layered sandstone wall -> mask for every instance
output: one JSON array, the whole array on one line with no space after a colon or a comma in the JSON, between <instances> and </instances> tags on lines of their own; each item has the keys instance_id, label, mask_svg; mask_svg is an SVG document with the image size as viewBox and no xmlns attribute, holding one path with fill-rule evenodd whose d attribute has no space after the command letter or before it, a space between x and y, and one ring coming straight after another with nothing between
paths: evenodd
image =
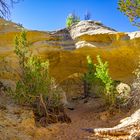
<instances>
[{"instance_id":1,"label":"layered sandstone wall","mask_svg":"<svg viewBox=\"0 0 140 140\"><path fill-rule=\"evenodd\" d=\"M32 50L35 55L40 55L45 59L49 59L50 63L50 69L51 73L59 82L76 73L82 73L86 72L87 67L86 60L86 55L91 55L91 56L96 64L96 56L99 55L105 60L109 62L110 74L112 78L117 80L121 80L125 82L131 82L134 77L132 73L137 66L140 53L140 32L130 33L126 33L118 32L98 22L92 21L82 21L75 25L74 25L69 29L64 29L52 32L31 31L27 30L27 37ZM18 61L13 51L14 49L14 39L16 35L20 33L19 26L17 30L13 27L18 26L12 23L4 25L4 20L2 25L2 27L0 23L0 28L2 32L0 34L0 79L3 81L15 81L16 77L15 74L18 69ZM4 27L8 25L8 28Z\"/></svg>"}]
</instances>

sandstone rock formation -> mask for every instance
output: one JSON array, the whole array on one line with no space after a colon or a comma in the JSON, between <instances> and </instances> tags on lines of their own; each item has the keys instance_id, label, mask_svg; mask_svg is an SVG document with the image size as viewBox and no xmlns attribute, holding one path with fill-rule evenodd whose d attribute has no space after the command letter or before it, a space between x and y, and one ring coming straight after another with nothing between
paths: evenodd
<instances>
[{"instance_id":1,"label":"sandstone rock formation","mask_svg":"<svg viewBox=\"0 0 140 140\"><path fill-rule=\"evenodd\" d=\"M118 32L113 29L109 28L98 22L92 21L80 21L77 25L73 25L70 29L64 29L52 32L30 31L29 29L27 32L27 36L30 46L31 44L31 49L35 55L39 55L46 59L49 59L50 63L50 72L55 79L59 82L62 82L70 76L79 73L84 73L87 68L86 60L86 56L90 54L96 64L96 56L99 55L105 60L109 62L110 75L116 80L120 80L124 82L130 82L133 80L133 76L132 71L137 67L138 61L138 57L140 54L140 43L139 32L130 34L126 33ZM23 29L16 24L1 19L0 29L1 29L0 38L0 79L9 83L13 83L10 81L15 81L18 77L14 76L15 70L18 70L18 62L16 57L13 52L14 46L14 41L15 35L20 33L19 32Z\"/></svg>"},{"instance_id":2,"label":"sandstone rock formation","mask_svg":"<svg viewBox=\"0 0 140 140\"><path fill-rule=\"evenodd\" d=\"M57 82L63 85L67 84L71 81L73 85L77 84L78 75L80 75L87 71L87 67L86 56L89 55L93 58L93 62L96 63L96 56L100 55L102 59L109 62L109 73L113 79L128 83L132 81L134 77L132 73L136 67L137 67L140 53L140 32L126 33L118 32L113 29L109 28L105 26L99 22L93 21L82 21L77 24L73 25L70 29L64 29L52 32L47 32L35 31L27 30L27 37L32 51L34 55L38 55L45 59L49 59L50 63L50 71L51 75L55 78ZM18 78L17 71L19 71L18 64L18 60L16 56L13 51L14 49L14 40L15 36L19 34L23 27L11 22L0 19L0 81L6 86L15 87L15 82ZM10 124L10 129L4 128L2 134L6 139L10 139L4 134L10 133L10 138L12 134L17 134L19 129L29 130L29 132L31 135L25 135L24 139L29 139L35 134L34 138L38 137L36 133L39 131L34 127L34 123L32 118L32 112L28 111L28 109L26 113L18 111L18 105L15 113L14 109L15 107L11 103L7 103L5 107L2 106L1 113L3 119L0 123L1 123L0 127L2 127ZM121 124L113 128L105 129L96 129L95 131L100 134L107 134L114 135L114 130L117 135L126 134L127 136L135 134L140 127L139 125L140 111L138 110L135 114L131 116L128 120ZM29 113L31 117L27 116L29 120L18 118L19 113L24 117ZM10 118L11 116L19 121L12 122ZM6 119L4 115L5 111L9 111L9 113ZM77 87L82 88L78 85L73 93L76 94ZM17 128L13 130L13 126L18 126ZM134 128L134 133L129 128ZM25 127L30 125L29 129ZM20 139L20 136L16 137ZM41 140L43 140L41 135ZM24 135L22 132L21 135ZM128 132L125 130L129 130ZM23 124L23 126L20 125Z\"/></svg>"},{"instance_id":3,"label":"sandstone rock formation","mask_svg":"<svg viewBox=\"0 0 140 140\"><path fill-rule=\"evenodd\" d=\"M11 22L13 21L7 21L2 18L0 18L0 34L1 34L9 32L17 32L22 30L24 28L20 25L22 24L18 24Z\"/></svg>"},{"instance_id":4,"label":"sandstone rock formation","mask_svg":"<svg viewBox=\"0 0 140 140\"><path fill-rule=\"evenodd\" d=\"M63 29L56 31L50 33L52 34L56 37L60 39L59 41L59 45L65 50L72 50L76 49L74 40L72 38L70 34L68 29L64 28L66 29Z\"/></svg>"},{"instance_id":5,"label":"sandstone rock formation","mask_svg":"<svg viewBox=\"0 0 140 140\"><path fill-rule=\"evenodd\" d=\"M121 83L116 86L116 91L117 89L118 94L117 98L128 100L129 100L131 93L131 89L129 85L124 83Z\"/></svg>"},{"instance_id":6,"label":"sandstone rock formation","mask_svg":"<svg viewBox=\"0 0 140 140\"><path fill-rule=\"evenodd\" d=\"M140 38L140 31L137 31L133 32L127 33L130 38L131 39Z\"/></svg>"},{"instance_id":7,"label":"sandstone rock formation","mask_svg":"<svg viewBox=\"0 0 140 140\"><path fill-rule=\"evenodd\" d=\"M127 34L118 32L115 30L105 26L100 22L94 21L90 21L90 20L88 21L82 21L77 24L72 26L70 30L70 33L73 39L76 40L76 48L87 47L103 47L111 45L113 41L120 40L130 39L129 38Z\"/></svg>"}]
</instances>

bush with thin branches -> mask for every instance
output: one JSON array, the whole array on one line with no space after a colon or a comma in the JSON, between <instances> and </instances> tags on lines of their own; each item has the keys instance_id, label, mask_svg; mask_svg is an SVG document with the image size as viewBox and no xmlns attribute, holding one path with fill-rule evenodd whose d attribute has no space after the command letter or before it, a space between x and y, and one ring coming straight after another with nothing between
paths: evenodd
<instances>
[{"instance_id":1,"label":"bush with thin branches","mask_svg":"<svg viewBox=\"0 0 140 140\"><path fill-rule=\"evenodd\" d=\"M15 98L18 103L30 105L33 109L35 116L36 121L40 123L43 127L51 123L57 122L58 121L62 121L66 122L70 121L70 119L66 114L64 110L63 104L61 102L61 89L57 87L54 79L50 76L49 71L49 62L48 60L44 60L41 58L37 56L32 55L32 54L29 47L26 35L26 31L24 31L19 35L21 36L16 36L15 41L15 52L19 60L20 71L19 75L20 78L16 85L16 89L15 92L12 92L13 97ZM62 119L59 118L64 118Z\"/></svg>"}]
</instances>

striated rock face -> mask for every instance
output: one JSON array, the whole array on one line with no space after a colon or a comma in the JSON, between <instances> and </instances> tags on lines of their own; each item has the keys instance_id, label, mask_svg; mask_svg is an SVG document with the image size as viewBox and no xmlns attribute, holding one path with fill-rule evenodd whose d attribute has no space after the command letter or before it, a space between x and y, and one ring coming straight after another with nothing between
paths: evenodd
<instances>
[{"instance_id":1,"label":"striated rock face","mask_svg":"<svg viewBox=\"0 0 140 140\"><path fill-rule=\"evenodd\" d=\"M56 37L60 39L59 41L59 45L62 46L63 49L68 50L72 50L76 49L74 40L72 38L70 34L68 29L64 28L66 29L62 29L51 33L52 34Z\"/></svg>"},{"instance_id":2,"label":"striated rock face","mask_svg":"<svg viewBox=\"0 0 140 140\"><path fill-rule=\"evenodd\" d=\"M139 32L130 33L126 33L118 32L113 29L109 28L98 22L94 21L82 21L75 25L74 25L69 29L64 29L52 32L30 31L29 29L27 32L27 36L30 46L31 44L31 49L35 55L38 55L46 59L49 59L50 63L50 72L53 77L60 83L64 81L69 77L71 77L77 73L81 74L87 71L87 67L86 56L90 54L93 59L94 63L96 63L96 56L100 55L102 59L109 62L109 71L112 78L116 80L120 80L127 83L132 81L134 77L132 73L137 66L140 53L140 41ZM0 24L0 30L1 28L0 37L0 79L6 84L13 86L14 82L17 78L15 74L18 69L18 61L13 51L14 47L14 41L15 35L19 34L22 29L16 24L1 19L3 24Z\"/></svg>"},{"instance_id":3,"label":"striated rock face","mask_svg":"<svg viewBox=\"0 0 140 140\"><path fill-rule=\"evenodd\" d=\"M129 36L127 34L118 32L115 30L105 26L101 23L96 21L92 21L88 20L90 21L82 21L77 24L72 26L70 30L70 33L72 37L76 42L76 48L87 47L106 47L112 44L112 42L116 41L117 40L125 40L129 39Z\"/></svg>"},{"instance_id":4,"label":"striated rock face","mask_svg":"<svg viewBox=\"0 0 140 140\"><path fill-rule=\"evenodd\" d=\"M77 39L76 38L86 34L91 35L99 34L103 33L101 34L108 33L117 33L116 30L110 28L105 26L100 22L96 21L94 21L88 20L90 21L85 20L87 21L82 21L77 24L73 25L70 30L71 35L73 39Z\"/></svg>"},{"instance_id":5,"label":"striated rock face","mask_svg":"<svg viewBox=\"0 0 140 140\"><path fill-rule=\"evenodd\" d=\"M131 39L140 38L140 31L137 31L133 32L127 33L130 38Z\"/></svg>"}]
</instances>

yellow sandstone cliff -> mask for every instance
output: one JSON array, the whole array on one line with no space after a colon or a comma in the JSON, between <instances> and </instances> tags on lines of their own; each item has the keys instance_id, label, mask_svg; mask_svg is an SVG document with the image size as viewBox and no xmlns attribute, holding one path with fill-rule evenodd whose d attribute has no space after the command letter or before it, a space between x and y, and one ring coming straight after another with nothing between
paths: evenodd
<instances>
[{"instance_id":1,"label":"yellow sandstone cliff","mask_svg":"<svg viewBox=\"0 0 140 140\"><path fill-rule=\"evenodd\" d=\"M140 53L140 41L139 32L131 33L126 33L118 32L112 29L105 26L101 23L94 21L80 21L77 25L73 25L70 29L64 29L57 31L51 32L47 32L35 31L27 30L27 37L32 50L35 55L41 56L45 59L49 59L50 63L50 70L51 74L56 80L60 82L66 79L72 75L76 73L83 73L87 70L86 60L86 56L90 54L96 64L96 56L99 55L105 60L109 62L110 74L114 80L121 80L125 82L131 82L134 77L132 73L137 66ZM16 57L13 51L14 49L14 40L15 36L21 32L23 28L16 24L0 19L0 80L8 84L11 83L17 79L15 74L18 69L18 62Z\"/></svg>"}]
</instances>

